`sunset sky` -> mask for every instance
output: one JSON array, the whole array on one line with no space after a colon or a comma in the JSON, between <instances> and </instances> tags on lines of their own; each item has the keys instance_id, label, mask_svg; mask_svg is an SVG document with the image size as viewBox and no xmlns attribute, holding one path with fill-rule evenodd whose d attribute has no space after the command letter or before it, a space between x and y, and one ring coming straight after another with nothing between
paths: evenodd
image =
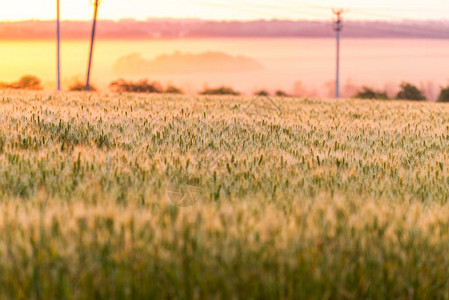
<instances>
[{"instance_id":1,"label":"sunset sky","mask_svg":"<svg viewBox=\"0 0 449 300\"><path fill-rule=\"evenodd\" d=\"M257 19L328 19L331 15L330 10L333 6L347 9L345 17L351 19L429 19L437 20L442 19L449 19L449 0L429 0L425 1L417 0L379 0L375 1L359 0L246 0L113 0L103 0L99 15L103 19L117 19L126 18L145 19L153 17L194 18L227 20L236 19L244 20ZM0 11L0 20L50 19L54 18L56 0L14 0L7 3ZM92 0L61 0L61 15L63 19L90 19L92 14Z\"/></svg>"}]
</instances>

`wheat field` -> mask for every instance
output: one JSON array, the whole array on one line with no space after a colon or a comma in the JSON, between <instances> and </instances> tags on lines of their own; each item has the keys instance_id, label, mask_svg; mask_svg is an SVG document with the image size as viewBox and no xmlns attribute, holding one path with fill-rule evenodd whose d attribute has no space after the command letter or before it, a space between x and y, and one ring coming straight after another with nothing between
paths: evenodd
<instances>
[{"instance_id":1,"label":"wheat field","mask_svg":"<svg viewBox=\"0 0 449 300\"><path fill-rule=\"evenodd\" d=\"M10 92L2 91L0 97L0 299L393 299L449 299L449 168L449 106L429 103L274 98L272 102L264 98L171 96L162 95Z\"/></svg>"}]
</instances>

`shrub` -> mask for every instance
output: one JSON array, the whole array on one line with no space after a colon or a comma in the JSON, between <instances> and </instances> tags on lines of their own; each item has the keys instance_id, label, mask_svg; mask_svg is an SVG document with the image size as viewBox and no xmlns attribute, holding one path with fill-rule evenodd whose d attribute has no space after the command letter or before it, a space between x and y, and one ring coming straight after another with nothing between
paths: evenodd
<instances>
[{"instance_id":1,"label":"shrub","mask_svg":"<svg viewBox=\"0 0 449 300\"><path fill-rule=\"evenodd\" d=\"M183 94L183 93L182 89L178 88L179 87L171 86L171 85L166 88L165 93L174 94Z\"/></svg>"},{"instance_id":2,"label":"shrub","mask_svg":"<svg viewBox=\"0 0 449 300\"><path fill-rule=\"evenodd\" d=\"M230 87L221 86L223 87L213 88L211 89L207 88L199 94L204 95L232 95L237 96L241 94Z\"/></svg>"},{"instance_id":3,"label":"shrub","mask_svg":"<svg viewBox=\"0 0 449 300\"><path fill-rule=\"evenodd\" d=\"M409 100L420 101L426 100L426 98L420 90L415 86L409 83L402 83L400 87L401 89L397 95L397 99Z\"/></svg>"},{"instance_id":4,"label":"shrub","mask_svg":"<svg viewBox=\"0 0 449 300\"><path fill-rule=\"evenodd\" d=\"M75 82L74 84L69 87L69 91L85 91L85 84L84 84L80 82ZM90 87L90 91L97 91L97 89L94 85L90 84L89 89Z\"/></svg>"},{"instance_id":5,"label":"shrub","mask_svg":"<svg viewBox=\"0 0 449 300\"><path fill-rule=\"evenodd\" d=\"M362 99L379 99L384 100L388 99L386 92L384 92L376 91L366 86L361 88L363 89L357 93L355 97L355 98Z\"/></svg>"},{"instance_id":6,"label":"shrub","mask_svg":"<svg viewBox=\"0 0 449 300\"><path fill-rule=\"evenodd\" d=\"M449 102L449 86L447 87L442 89L440 94L437 100L437 102Z\"/></svg>"},{"instance_id":7,"label":"shrub","mask_svg":"<svg viewBox=\"0 0 449 300\"><path fill-rule=\"evenodd\" d=\"M123 79L121 79L111 82L109 86L112 91L117 92L125 92L148 93L162 93L163 91L162 87L161 86L158 82L150 82L146 79L135 82L130 81L128 82Z\"/></svg>"},{"instance_id":8,"label":"shrub","mask_svg":"<svg viewBox=\"0 0 449 300\"><path fill-rule=\"evenodd\" d=\"M24 75L17 81L9 84L7 83L0 83L0 88L13 89L35 90L42 90L41 81L39 78L33 75Z\"/></svg>"},{"instance_id":9,"label":"shrub","mask_svg":"<svg viewBox=\"0 0 449 300\"><path fill-rule=\"evenodd\" d=\"M268 91L264 90L261 90L257 91L253 94L256 96L270 96L270 93Z\"/></svg>"},{"instance_id":10,"label":"shrub","mask_svg":"<svg viewBox=\"0 0 449 300\"><path fill-rule=\"evenodd\" d=\"M288 97L289 95L285 92L281 90L277 90L275 93L275 96L280 97Z\"/></svg>"},{"instance_id":11,"label":"shrub","mask_svg":"<svg viewBox=\"0 0 449 300\"><path fill-rule=\"evenodd\" d=\"M12 85L19 89L36 90L42 90L41 81L38 77L31 75L25 75L20 78L18 82L13 83Z\"/></svg>"}]
</instances>

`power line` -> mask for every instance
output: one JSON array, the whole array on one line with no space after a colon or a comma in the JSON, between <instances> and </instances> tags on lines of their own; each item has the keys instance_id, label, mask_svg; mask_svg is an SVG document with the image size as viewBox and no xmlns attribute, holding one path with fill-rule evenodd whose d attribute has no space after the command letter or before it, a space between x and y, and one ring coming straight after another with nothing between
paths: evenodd
<instances>
[{"instance_id":1,"label":"power line","mask_svg":"<svg viewBox=\"0 0 449 300\"><path fill-rule=\"evenodd\" d=\"M216 2L197 1L197 3L206 6L220 7L230 9L236 11L244 11L259 14L263 14L268 16L273 17L273 10L284 13L293 14L298 14L309 17L312 16L314 17L325 18L329 17L329 14L327 14L316 12L309 12L302 10L294 9L280 6L249 3L244 3L242 7L242 3L235 1L230 0L226 1Z\"/></svg>"},{"instance_id":2,"label":"power line","mask_svg":"<svg viewBox=\"0 0 449 300\"><path fill-rule=\"evenodd\" d=\"M410 8L410 7L403 8L405 7L388 7L376 6L370 7L362 6L364 7L358 6L348 6L345 8L345 12L352 11L364 11L366 12L379 11L383 13L386 12L393 12L398 13L396 12L407 13L441 13L441 9L430 9L427 7L423 8L415 7ZM291 5L296 5L300 4L309 8L311 8L327 10L331 8L330 6L321 5L317 5L314 3L307 1L285 0L278 0L278 2L287 3Z\"/></svg>"},{"instance_id":3,"label":"power line","mask_svg":"<svg viewBox=\"0 0 449 300\"><path fill-rule=\"evenodd\" d=\"M366 12L379 11L383 13L388 12L393 12L398 13L396 12L407 13L441 13L441 10L433 10L426 8L403 8L383 7L349 7L348 9L352 11L362 11Z\"/></svg>"},{"instance_id":4,"label":"power line","mask_svg":"<svg viewBox=\"0 0 449 300\"><path fill-rule=\"evenodd\" d=\"M230 0L223 0L218 3L204 2L206 1L198 2L204 5L211 6L226 7L234 10L247 11L264 14L273 17L273 10L290 14L294 13L309 17L327 18L329 15L323 12L330 10L331 6L320 5L307 1L279 0L276 5L266 5L253 2L241 3L240 1ZM384 19L404 19L405 15L399 13L441 13L441 10L434 10L426 8L403 8L381 7L374 7L370 8L357 6L350 6L344 10L347 13L353 13L356 15L362 15ZM300 6L304 9L294 8ZM242 7L243 4L245 8Z\"/></svg>"},{"instance_id":5,"label":"power line","mask_svg":"<svg viewBox=\"0 0 449 300\"><path fill-rule=\"evenodd\" d=\"M261 10L256 10L253 8L249 8L243 7L237 8L233 5L232 4L220 3L213 3L202 1L198 1L197 3L204 6L214 7L230 9L234 11L241 11L254 13L261 14L263 15L272 17L273 15L272 13L264 12L259 11Z\"/></svg>"},{"instance_id":6,"label":"power line","mask_svg":"<svg viewBox=\"0 0 449 300\"><path fill-rule=\"evenodd\" d=\"M324 10L326 10L327 11L333 7L330 6L316 5L316 3L314 3L303 1L285 0L278 0L281 2L288 2L285 4L291 5L295 5L302 4L302 6L313 9Z\"/></svg>"}]
</instances>

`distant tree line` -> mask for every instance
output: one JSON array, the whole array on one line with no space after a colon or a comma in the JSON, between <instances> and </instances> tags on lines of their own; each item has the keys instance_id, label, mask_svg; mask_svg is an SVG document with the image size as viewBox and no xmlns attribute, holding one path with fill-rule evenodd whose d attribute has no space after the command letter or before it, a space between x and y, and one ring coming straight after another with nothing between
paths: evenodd
<instances>
[{"instance_id":1,"label":"distant tree line","mask_svg":"<svg viewBox=\"0 0 449 300\"><path fill-rule=\"evenodd\" d=\"M406 82L402 82L400 86L400 90L399 91L394 99L408 100L419 101L423 101L427 100L422 91L412 84ZM361 91L358 92L355 96L355 98L364 99L369 99L388 100L390 99L385 91L377 91L368 87L364 86Z\"/></svg>"},{"instance_id":2,"label":"distant tree line","mask_svg":"<svg viewBox=\"0 0 449 300\"><path fill-rule=\"evenodd\" d=\"M160 83L156 82L151 82L146 79L134 82L132 81L127 81L123 79L119 79L110 83L109 88L114 92L124 92L147 93L166 93L179 94L183 94L183 91L179 88L171 85L164 89Z\"/></svg>"},{"instance_id":3,"label":"distant tree line","mask_svg":"<svg viewBox=\"0 0 449 300\"><path fill-rule=\"evenodd\" d=\"M119 79L109 84L110 90L114 92L154 93L184 94L183 89L170 85L165 88L158 82L154 81L150 81L146 79L137 81L127 81L123 79ZM423 92L413 84L406 82L402 82L399 91L393 99L389 97L386 91L381 91L365 86L358 91L354 97L360 99L393 100L397 99L402 100L423 101L427 100ZM41 80L37 77L33 75L24 75L17 81L9 83L0 82L0 89L42 90ZM198 94L203 95L230 95L237 96L242 94L229 86L220 86L213 88L206 88ZM289 97L289 94L281 90L277 90L272 94L266 90L259 90L254 93L255 96L266 96ZM436 102L449 102L449 86L442 88L439 96ZM69 87L69 91L83 91L85 86L82 82L77 81ZM91 84L91 91L97 91L96 87Z\"/></svg>"},{"instance_id":4,"label":"distant tree line","mask_svg":"<svg viewBox=\"0 0 449 300\"><path fill-rule=\"evenodd\" d=\"M404 82L401 83L399 91L394 98L390 98L386 92L377 90L365 86L353 97L361 99L394 100L394 99L418 101L423 101L427 100L424 94L421 90L411 83ZM181 89L174 86L168 86L165 90L159 82L150 82L147 80L142 80L135 82L120 79L116 81L113 81L109 86L112 91L117 92L157 93L169 93L180 94L184 93ZM234 96L241 95L241 93L228 86L221 86L213 88L206 88L202 91L198 93L201 95L232 95ZM254 93L255 96L265 96L288 97L291 95L281 90L277 90L272 94L266 90L259 90ZM437 102L449 102L449 86L442 89Z\"/></svg>"},{"instance_id":5,"label":"distant tree line","mask_svg":"<svg viewBox=\"0 0 449 300\"><path fill-rule=\"evenodd\" d=\"M72 84L69 88L69 91L84 91L86 86L85 83L84 83L77 81L76 82ZM92 92L97 91L97 89L95 85L91 84L89 84L89 90Z\"/></svg>"},{"instance_id":6,"label":"distant tree line","mask_svg":"<svg viewBox=\"0 0 449 300\"><path fill-rule=\"evenodd\" d=\"M254 93L254 96L272 96L267 90L259 90ZM287 97L291 96L287 93L281 90L278 90L274 92L273 96L274 96L279 97Z\"/></svg>"},{"instance_id":7,"label":"distant tree line","mask_svg":"<svg viewBox=\"0 0 449 300\"><path fill-rule=\"evenodd\" d=\"M119 79L109 83L109 89L114 92L152 93L159 93L180 94L184 93L182 89L173 85L169 85L165 88L158 82L145 79L137 81L127 81L123 79ZM4 83L0 82L0 89L13 89L36 90L42 90L41 81L38 77L31 75L25 75L15 82L9 83ZM201 95L231 95L236 96L241 95L241 93L228 86L221 86L213 88L206 88L198 93ZM85 84L79 81L75 81L68 89L70 91L84 91L85 87ZM285 92L281 90L277 90L273 96L284 97L290 96ZM255 93L254 95L263 96L270 96L269 92L263 90ZM91 84L90 87L90 91L97 91L97 88Z\"/></svg>"},{"instance_id":8,"label":"distant tree line","mask_svg":"<svg viewBox=\"0 0 449 300\"><path fill-rule=\"evenodd\" d=\"M177 38L220 37L224 38L235 37L279 37L317 37L326 38L333 37L332 32L327 26L325 21L300 20L296 21L282 20L227 21L207 21L196 19L180 20L151 19L143 21L127 20L99 20L98 37L111 39L134 38ZM347 20L345 30L345 37L360 38L432 38L447 39L449 35L449 21L403 21L399 22L377 21L351 21ZM20 39L53 38L54 32L54 21L31 21L5 22L0 22L0 39ZM66 21L61 22L64 36L70 39L83 38L90 34L91 23L86 21Z\"/></svg>"},{"instance_id":9,"label":"distant tree line","mask_svg":"<svg viewBox=\"0 0 449 300\"><path fill-rule=\"evenodd\" d=\"M400 100L423 101L427 100L424 94L421 90L411 83L404 82L400 85L400 89L395 98L390 99L385 91L378 91L368 87L363 87L355 96L355 98L364 99L390 100L398 99ZM449 102L449 86L444 88L442 88L439 96L436 102Z\"/></svg>"}]
</instances>

